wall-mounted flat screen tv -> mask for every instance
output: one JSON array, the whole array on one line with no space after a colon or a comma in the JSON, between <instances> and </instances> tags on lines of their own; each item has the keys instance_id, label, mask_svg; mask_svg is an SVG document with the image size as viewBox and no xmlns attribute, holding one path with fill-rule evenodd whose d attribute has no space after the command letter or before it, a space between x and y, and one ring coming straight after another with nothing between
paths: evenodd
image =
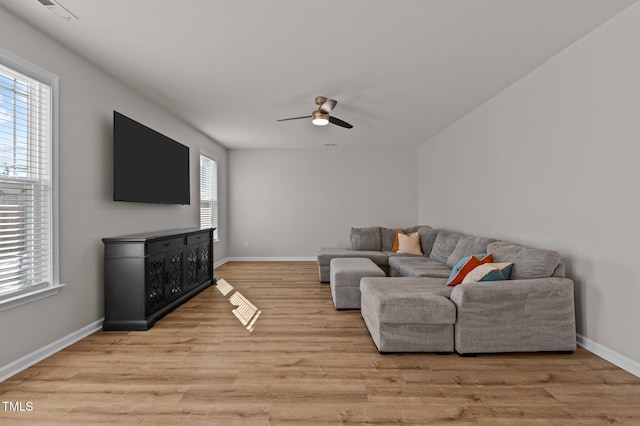
<instances>
[{"instance_id":1,"label":"wall-mounted flat screen tv","mask_svg":"<svg viewBox=\"0 0 640 426\"><path fill-rule=\"evenodd\" d=\"M114 110L114 132L113 136L114 154L114 201L190 205L189 148L119 113Z\"/></svg>"}]
</instances>

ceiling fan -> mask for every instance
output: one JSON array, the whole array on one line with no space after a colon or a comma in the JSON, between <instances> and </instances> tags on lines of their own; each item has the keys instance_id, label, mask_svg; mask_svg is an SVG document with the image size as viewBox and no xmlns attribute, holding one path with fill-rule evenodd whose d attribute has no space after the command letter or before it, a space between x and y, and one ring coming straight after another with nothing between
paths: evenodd
<instances>
[{"instance_id":1,"label":"ceiling fan","mask_svg":"<svg viewBox=\"0 0 640 426\"><path fill-rule=\"evenodd\" d=\"M312 124L322 126L330 123L349 129L350 129L354 126L340 119L329 115L336 105L338 101L321 96L315 97L315 102L318 107L311 115L275 120L278 121L284 121L302 119L312 118Z\"/></svg>"}]
</instances>

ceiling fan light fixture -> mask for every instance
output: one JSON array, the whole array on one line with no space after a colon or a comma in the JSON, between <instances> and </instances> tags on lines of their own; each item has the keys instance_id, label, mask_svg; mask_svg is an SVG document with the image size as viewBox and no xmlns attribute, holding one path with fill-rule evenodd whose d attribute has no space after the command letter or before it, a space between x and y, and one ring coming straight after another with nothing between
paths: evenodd
<instances>
[{"instance_id":1,"label":"ceiling fan light fixture","mask_svg":"<svg viewBox=\"0 0 640 426\"><path fill-rule=\"evenodd\" d=\"M314 111L312 115L312 122L314 125L323 126L328 124L329 122L329 115L323 113L319 111Z\"/></svg>"}]
</instances>

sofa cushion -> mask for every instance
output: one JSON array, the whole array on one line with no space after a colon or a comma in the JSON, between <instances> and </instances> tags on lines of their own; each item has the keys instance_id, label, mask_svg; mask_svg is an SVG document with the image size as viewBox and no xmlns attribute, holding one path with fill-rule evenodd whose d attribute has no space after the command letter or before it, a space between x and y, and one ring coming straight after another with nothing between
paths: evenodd
<instances>
[{"instance_id":1,"label":"sofa cushion","mask_svg":"<svg viewBox=\"0 0 640 426\"><path fill-rule=\"evenodd\" d=\"M364 277L360 282L360 288L363 303L375 311L375 315L379 316L380 323L412 324L453 324L456 319L456 308L448 298L450 294L450 288L443 286L436 280L408 278L404 277L396 278L376 278Z\"/></svg>"},{"instance_id":2,"label":"sofa cushion","mask_svg":"<svg viewBox=\"0 0 640 426\"><path fill-rule=\"evenodd\" d=\"M462 284L473 282L498 281L508 280L510 276L513 263L484 263L476 267L466 275L462 281Z\"/></svg>"},{"instance_id":3,"label":"sofa cushion","mask_svg":"<svg viewBox=\"0 0 640 426\"><path fill-rule=\"evenodd\" d=\"M486 253L488 244L497 240L496 239L484 237L477 237L465 236L460 238L451 254L447 259L447 266L454 267L462 258L479 253Z\"/></svg>"},{"instance_id":4,"label":"sofa cushion","mask_svg":"<svg viewBox=\"0 0 640 426\"><path fill-rule=\"evenodd\" d=\"M431 259L441 262L446 264L448 258L454 250L458 242L463 235L455 232L443 230L438 230L437 236L434 242L433 247L429 255Z\"/></svg>"},{"instance_id":5,"label":"sofa cushion","mask_svg":"<svg viewBox=\"0 0 640 426\"><path fill-rule=\"evenodd\" d=\"M378 266L388 266L388 254L377 251L356 251L344 248L323 248L318 251L317 260L319 266L329 266L331 259L338 258L367 258L373 261Z\"/></svg>"},{"instance_id":6,"label":"sofa cushion","mask_svg":"<svg viewBox=\"0 0 640 426\"><path fill-rule=\"evenodd\" d=\"M490 243L486 249L493 254L493 262L500 263L513 263L511 275L511 279L523 279L544 278L554 276L556 270L561 268L562 262L559 253L549 250L529 248L512 244L505 242L500 241Z\"/></svg>"},{"instance_id":7,"label":"sofa cushion","mask_svg":"<svg viewBox=\"0 0 640 426\"><path fill-rule=\"evenodd\" d=\"M383 227L380 228L381 239L382 251L392 251L397 232L401 230L397 229L394 229Z\"/></svg>"},{"instance_id":8,"label":"sofa cushion","mask_svg":"<svg viewBox=\"0 0 640 426\"><path fill-rule=\"evenodd\" d=\"M422 251L425 256L429 256L431 252L437 236L437 230L434 229L428 226L420 226L418 230L420 237L420 242Z\"/></svg>"},{"instance_id":9,"label":"sofa cushion","mask_svg":"<svg viewBox=\"0 0 640 426\"><path fill-rule=\"evenodd\" d=\"M483 253L476 255L466 256L459 261L453 268L449 276L447 283L448 286L454 286L462 283L467 274L474 270L478 266L487 263L492 262L492 254Z\"/></svg>"},{"instance_id":10,"label":"sofa cushion","mask_svg":"<svg viewBox=\"0 0 640 426\"><path fill-rule=\"evenodd\" d=\"M424 225L420 225L416 226L413 226L406 228L405 227L402 231L406 234L416 232Z\"/></svg>"},{"instance_id":11,"label":"sofa cushion","mask_svg":"<svg viewBox=\"0 0 640 426\"><path fill-rule=\"evenodd\" d=\"M414 232L409 234L405 234L401 232L397 232L398 247L396 251L399 254L410 254L423 256L420 246L419 232Z\"/></svg>"},{"instance_id":12,"label":"sofa cushion","mask_svg":"<svg viewBox=\"0 0 640 426\"><path fill-rule=\"evenodd\" d=\"M382 245L380 227L376 226L375 227L351 228L350 241L351 250L358 251L378 251L382 250Z\"/></svg>"},{"instance_id":13,"label":"sofa cushion","mask_svg":"<svg viewBox=\"0 0 640 426\"><path fill-rule=\"evenodd\" d=\"M445 286L446 280L449 276L451 269L445 264L423 256L397 255L388 258L389 266L393 269L400 275L406 277L427 277L442 278L442 285Z\"/></svg>"}]
</instances>

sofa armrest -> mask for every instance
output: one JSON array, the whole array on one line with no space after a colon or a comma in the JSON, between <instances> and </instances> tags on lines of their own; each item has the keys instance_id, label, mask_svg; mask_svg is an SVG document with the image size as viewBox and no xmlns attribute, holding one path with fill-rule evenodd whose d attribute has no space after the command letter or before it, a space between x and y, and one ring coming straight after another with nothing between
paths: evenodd
<instances>
[{"instance_id":1,"label":"sofa armrest","mask_svg":"<svg viewBox=\"0 0 640 426\"><path fill-rule=\"evenodd\" d=\"M546 295L552 297L555 295L573 298L573 281L566 278L551 277L547 278L526 279L514 280L492 281L459 284L453 288L450 299L460 306L465 303L472 303L478 301L482 301L492 303L505 303L513 300L513 298L520 298L528 296L543 297Z\"/></svg>"},{"instance_id":2,"label":"sofa armrest","mask_svg":"<svg viewBox=\"0 0 640 426\"><path fill-rule=\"evenodd\" d=\"M457 308L457 317L455 333L456 349L459 353L557 351L573 351L576 346L575 314L573 282L568 278L551 277L545 278L498 281L461 284L453 288L450 298Z\"/></svg>"}]
</instances>

